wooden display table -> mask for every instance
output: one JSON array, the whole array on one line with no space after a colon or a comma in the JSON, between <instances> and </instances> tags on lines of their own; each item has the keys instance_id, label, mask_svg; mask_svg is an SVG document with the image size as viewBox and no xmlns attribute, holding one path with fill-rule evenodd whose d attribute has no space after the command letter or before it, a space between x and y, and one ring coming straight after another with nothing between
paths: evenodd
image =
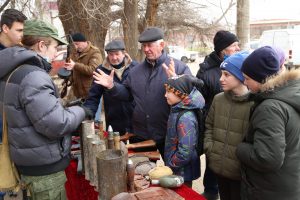
<instances>
[{"instance_id":1,"label":"wooden display table","mask_svg":"<svg viewBox=\"0 0 300 200\"><path fill-rule=\"evenodd\" d=\"M94 187L90 186L89 181L85 180L85 176L77 174L77 162L76 160L72 160L70 164L66 169L65 172L67 177L67 181L65 185L68 200L97 200L98 196L98 194L94 189ZM187 200L205 200L205 198L190 188L184 185L180 187L172 190Z\"/></svg>"}]
</instances>

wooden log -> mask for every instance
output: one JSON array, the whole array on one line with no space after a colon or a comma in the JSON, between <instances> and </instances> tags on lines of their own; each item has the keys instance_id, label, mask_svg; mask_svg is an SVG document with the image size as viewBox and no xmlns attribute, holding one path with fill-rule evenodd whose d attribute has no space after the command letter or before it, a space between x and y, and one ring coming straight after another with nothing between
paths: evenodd
<instances>
[{"instance_id":1,"label":"wooden log","mask_svg":"<svg viewBox=\"0 0 300 200\"><path fill-rule=\"evenodd\" d=\"M99 136L95 134L90 134L86 136L87 138L88 154L88 158L86 171L88 171L89 172L84 175L86 175L85 179L90 181L90 185L92 186L96 186L95 183L95 176L93 176L93 163L92 163L94 159L95 155L93 152L92 145L92 141L97 140L99 140Z\"/></svg>"},{"instance_id":2,"label":"wooden log","mask_svg":"<svg viewBox=\"0 0 300 200\"><path fill-rule=\"evenodd\" d=\"M126 161L126 156L122 150L116 150L108 149L97 154L96 158L97 160L98 185L99 191L99 198L102 200L111 200L112 197L122 192L127 191L127 186L126 167L127 159Z\"/></svg>"},{"instance_id":3,"label":"wooden log","mask_svg":"<svg viewBox=\"0 0 300 200\"><path fill-rule=\"evenodd\" d=\"M87 138L86 136L91 134L94 133L95 133L94 126L94 121L90 120L86 120L81 123L82 130L81 135L81 148L82 154L81 152L82 157L83 169L84 174L88 173L86 169L86 168L88 165L88 151Z\"/></svg>"},{"instance_id":4,"label":"wooden log","mask_svg":"<svg viewBox=\"0 0 300 200\"><path fill-rule=\"evenodd\" d=\"M104 141L97 138L91 142L92 144L92 152L93 156L91 161L91 165L92 171L91 177L93 177L93 181L94 181L93 185L96 186L95 189L97 191L99 191L98 184L98 180L97 175L98 177L97 170L97 164L96 155L101 152L105 150L106 150L106 146Z\"/></svg>"}]
</instances>

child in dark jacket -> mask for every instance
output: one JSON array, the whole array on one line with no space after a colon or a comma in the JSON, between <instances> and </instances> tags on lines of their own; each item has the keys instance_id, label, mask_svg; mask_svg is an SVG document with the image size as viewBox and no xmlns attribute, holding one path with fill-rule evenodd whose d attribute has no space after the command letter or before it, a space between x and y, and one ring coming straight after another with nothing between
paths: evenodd
<instances>
[{"instance_id":1,"label":"child in dark jacket","mask_svg":"<svg viewBox=\"0 0 300 200\"><path fill-rule=\"evenodd\" d=\"M196 146L198 138L198 123L196 114L193 110L203 108L205 102L203 97L196 87L202 86L203 82L200 80L190 75L182 75L175 77L169 78L165 84L166 92L165 96L169 105L171 105L171 110L168 121L167 129L167 133L165 141L165 149L164 160L167 166L168 166L173 170L174 174L182 176L187 186L192 187L192 181L200 177L200 157L197 155ZM183 113L177 121L177 116L184 110L190 110Z\"/></svg>"}]
</instances>

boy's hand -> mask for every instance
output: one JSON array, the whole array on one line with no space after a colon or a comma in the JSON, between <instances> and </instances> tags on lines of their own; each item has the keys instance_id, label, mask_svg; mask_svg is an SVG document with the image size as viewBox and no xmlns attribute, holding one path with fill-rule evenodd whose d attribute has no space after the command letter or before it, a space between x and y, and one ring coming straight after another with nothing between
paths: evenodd
<instances>
[{"instance_id":1,"label":"boy's hand","mask_svg":"<svg viewBox=\"0 0 300 200\"><path fill-rule=\"evenodd\" d=\"M169 66L167 66L164 62L162 65L165 70L166 73L169 79L171 77L177 76L176 72L175 71L175 65L173 59L171 58Z\"/></svg>"},{"instance_id":2,"label":"boy's hand","mask_svg":"<svg viewBox=\"0 0 300 200\"><path fill-rule=\"evenodd\" d=\"M102 70L98 69L96 70L100 73L94 72L93 73L93 77L95 80L94 82L103 86L107 88L108 89L110 89L114 87L113 79L114 75L114 70L111 71L110 75L105 74Z\"/></svg>"}]
</instances>

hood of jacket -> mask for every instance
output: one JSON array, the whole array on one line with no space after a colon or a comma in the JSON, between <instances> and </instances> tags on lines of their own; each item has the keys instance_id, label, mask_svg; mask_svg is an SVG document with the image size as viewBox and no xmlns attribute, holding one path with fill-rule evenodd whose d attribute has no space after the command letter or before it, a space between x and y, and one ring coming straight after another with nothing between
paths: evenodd
<instances>
[{"instance_id":1,"label":"hood of jacket","mask_svg":"<svg viewBox=\"0 0 300 200\"><path fill-rule=\"evenodd\" d=\"M258 101L262 101L266 99L276 99L284 102L288 104L293 107L293 108L299 112L300 112L300 69L294 69L290 70L286 70L285 72L279 74L279 75L271 77L262 85L260 93L254 94L254 100L260 102Z\"/></svg>"},{"instance_id":2,"label":"hood of jacket","mask_svg":"<svg viewBox=\"0 0 300 200\"><path fill-rule=\"evenodd\" d=\"M42 64L41 60L38 56L36 52L27 49L23 47L15 46L17 47L11 47L0 51L1 62L0 63L0 79L4 78L6 76L10 73L16 68L22 64L26 63L29 64L36 64L37 66L41 66Z\"/></svg>"},{"instance_id":3,"label":"hood of jacket","mask_svg":"<svg viewBox=\"0 0 300 200\"><path fill-rule=\"evenodd\" d=\"M176 112L181 110L184 109L192 110L197 109L202 109L204 107L205 103L205 101L201 93L194 87L192 91L185 99L174 106L172 108L172 112Z\"/></svg>"}]
</instances>

